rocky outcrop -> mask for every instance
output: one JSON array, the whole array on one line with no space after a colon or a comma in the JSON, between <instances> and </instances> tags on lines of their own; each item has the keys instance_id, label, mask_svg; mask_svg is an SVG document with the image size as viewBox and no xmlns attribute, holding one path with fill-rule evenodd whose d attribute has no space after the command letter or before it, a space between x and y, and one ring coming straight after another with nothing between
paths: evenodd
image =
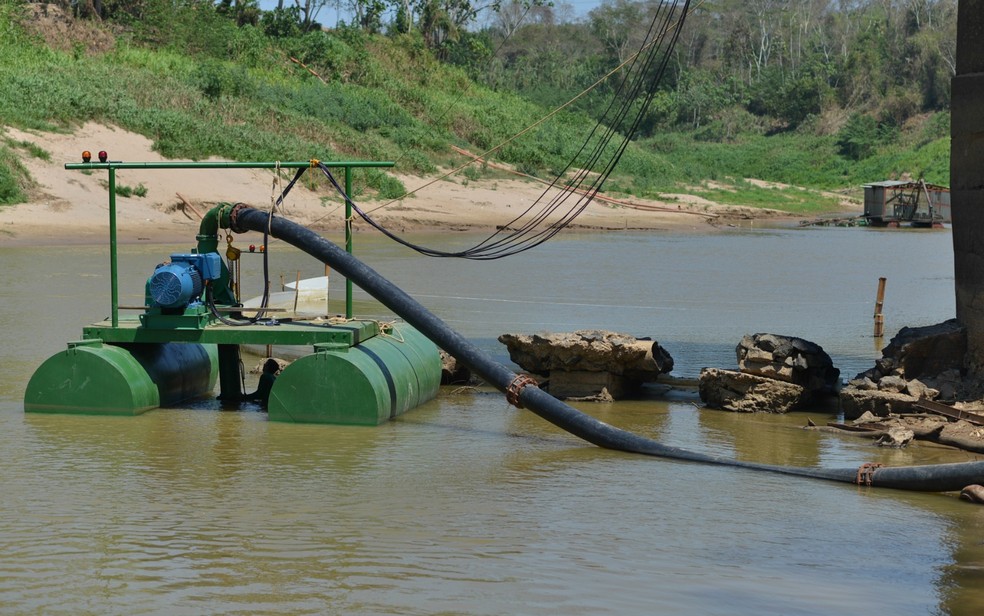
<instances>
[{"instance_id":1,"label":"rocky outcrop","mask_svg":"<svg viewBox=\"0 0 984 616\"><path fill-rule=\"evenodd\" d=\"M888 374L896 372L908 379L915 379L925 377L934 377L950 370L962 370L967 347L966 329L954 318L939 324L922 327L903 327L882 351L884 365L878 368Z\"/></svg>"},{"instance_id":2,"label":"rocky outcrop","mask_svg":"<svg viewBox=\"0 0 984 616\"><path fill-rule=\"evenodd\" d=\"M441 365L442 363L441 385L460 385L471 384L477 382L473 377L470 369L444 350L440 348Z\"/></svg>"},{"instance_id":3,"label":"rocky outcrop","mask_svg":"<svg viewBox=\"0 0 984 616\"><path fill-rule=\"evenodd\" d=\"M699 378L699 392L702 401L710 407L739 412L763 412L784 413L798 408L820 397L832 394L837 389L839 373L829 356L820 346L800 338L763 333L744 336L736 348L739 370L703 369Z\"/></svg>"},{"instance_id":4,"label":"rocky outcrop","mask_svg":"<svg viewBox=\"0 0 984 616\"><path fill-rule=\"evenodd\" d=\"M829 355L818 345L800 338L770 334L744 335L736 349L739 371L746 373L774 379L802 386L806 390L814 394L832 393L836 391L839 377L839 370L835 368Z\"/></svg>"},{"instance_id":5,"label":"rocky outcrop","mask_svg":"<svg viewBox=\"0 0 984 616\"><path fill-rule=\"evenodd\" d=\"M592 330L580 330L572 333L534 334L503 334L497 339L507 347L511 360L528 372L550 378L545 388L553 395L560 398L586 398L599 395L604 391L614 399L623 397L645 383L653 382L662 374L670 372L673 367L673 358L656 341L608 331Z\"/></svg>"},{"instance_id":6,"label":"rocky outcrop","mask_svg":"<svg viewBox=\"0 0 984 616\"><path fill-rule=\"evenodd\" d=\"M785 413L794 409L801 404L804 397L804 390L802 386L774 379L731 370L706 368L701 371L699 381L699 394L702 401L709 407L736 412L760 412Z\"/></svg>"},{"instance_id":7,"label":"rocky outcrop","mask_svg":"<svg viewBox=\"0 0 984 616\"><path fill-rule=\"evenodd\" d=\"M857 375L839 393L841 408L846 419L854 419L868 412L880 417L886 417L891 414L905 414L913 412L912 406L920 399L952 402L960 398L972 398L977 392L970 390L972 384L963 381L961 374L963 359L966 352L966 330L954 319L936 325L913 328L903 327L882 352L882 356L871 369Z\"/></svg>"},{"instance_id":8,"label":"rocky outcrop","mask_svg":"<svg viewBox=\"0 0 984 616\"><path fill-rule=\"evenodd\" d=\"M868 412L878 417L907 414L912 412L912 406L920 399L906 393L874 389L860 389L853 387L849 384L839 394L840 403L845 419L853 420Z\"/></svg>"}]
</instances>

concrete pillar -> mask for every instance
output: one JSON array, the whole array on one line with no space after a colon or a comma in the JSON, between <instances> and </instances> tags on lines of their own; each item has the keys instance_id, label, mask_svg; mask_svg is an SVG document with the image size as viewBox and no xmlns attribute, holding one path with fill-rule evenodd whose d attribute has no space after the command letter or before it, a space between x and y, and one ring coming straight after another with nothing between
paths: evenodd
<instances>
[{"instance_id":1,"label":"concrete pillar","mask_svg":"<svg viewBox=\"0 0 984 616\"><path fill-rule=\"evenodd\" d=\"M951 128L951 175L952 229L957 319L967 328L968 340L967 368L973 376L984 377L984 0L959 0L958 12L957 61L956 76L952 79Z\"/></svg>"}]
</instances>

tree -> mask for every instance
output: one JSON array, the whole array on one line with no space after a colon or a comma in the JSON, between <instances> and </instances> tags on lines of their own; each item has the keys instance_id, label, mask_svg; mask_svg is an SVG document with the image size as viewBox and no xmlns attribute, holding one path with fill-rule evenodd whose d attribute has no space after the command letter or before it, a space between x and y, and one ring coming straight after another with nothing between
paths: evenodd
<instances>
[{"instance_id":1,"label":"tree","mask_svg":"<svg viewBox=\"0 0 984 616\"><path fill-rule=\"evenodd\" d=\"M716 112L734 102L730 89L710 72L705 70L693 69L681 76L677 91L677 107L681 120L688 121L694 129L698 128Z\"/></svg>"},{"instance_id":2,"label":"tree","mask_svg":"<svg viewBox=\"0 0 984 616\"><path fill-rule=\"evenodd\" d=\"M512 0L509 2L501 5L495 13L493 20L493 29L500 37L508 39L521 27L536 24L551 26L556 25L555 13L551 4L532 4L528 2L517 0Z\"/></svg>"},{"instance_id":3,"label":"tree","mask_svg":"<svg viewBox=\"0 0 984 616\"><path fill-rule=\"evenodd\" d=\"M298 9L300 17L300 26L305 32L318 26L317 21L317 17L321 10L332 2L332 0L293 0L294 6ZM281 8L284 0L280 0L277 8Z\"/></svg>"},{"instance_id":4,"label":"tree","mask_svg":"<svg viewBox=\"0 0 984 616\"><path fill-rule=\"evenodd\" d=\"M446 9L444 0L424 0L418 4L419 14L418 26L428 47L439 48L446 42L456 40L458 35L458 30Z\"/></svg>"},{"instance_id":5,"label":"tree","mask_svg":"<svg viewBox=\"0 0 984 616\"><path fill-rule=\"evenodd\" d=\"M618 63L624 62L634 50L640 46L647 30L639 30L647 26L649 21L643 18L644 4L628 0L605 0L599 7L589 12L589 20L592 30L597 38L602 41Z\"/></svg>"},{"instance_id":6,"label":"tree","mask_svg":"<svg viewBox=\"0 0 984 616\"><path fill-rule=\"evenodd\" d=\"M461 33L483 13L488 12L498 13L502 9L504 0L395 0L404 3L409 2L411 13L417 16L416 24L428 45L433 48L441 47L445 42L457 41ZM522 7L544 7L550 4L549 0L522 0Z\"/></svg>"},{"instance_id":7,"label":"tree","mask_svg":"<svg viewBox=\"0 0 984 616\"><path fill-rule=\"evenodd\" d=\"M348 6L355 16L353 23L366 32L377 33L382 29L382 16L388 5L382 0L349 0Z\"/></svg>"},{"instance_id":8,"label":"tree","mask_svg":"<svg viewBox=\"0 0 984 616\"><path fill-rule=\"evenodd\" d=\"M258 24L260 16L260 9L258 0L219 0L217 4L217 10L220 14L228 16L236 20L237 25L241 27L248 24L254 26Z\"/></svg>"},{"instance_id":9,"label":"tree","mask_svg":"<svg viewBox=\"0 0 984 616\"><path fill-rule=\"evenodd\" d=\"M883 131L875 118L864 114L853 114L837 136L837 144L842 155L853 160L861 160L872 155L883 138Z\"/></svg>"}]
</instances>

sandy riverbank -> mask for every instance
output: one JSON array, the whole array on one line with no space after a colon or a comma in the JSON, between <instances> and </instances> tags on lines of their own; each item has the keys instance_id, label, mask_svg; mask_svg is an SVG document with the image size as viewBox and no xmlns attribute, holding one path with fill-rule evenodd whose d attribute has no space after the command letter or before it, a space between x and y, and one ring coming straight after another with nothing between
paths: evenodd
<instances>
[{"instance_id":1,"label":"sandy riverbank","mask_svg":"<svg viewBox=\"0 0 984 616\"><path fill-rule=\"evenodd\" d=\"M106 241L108 225L107 173L102 170L90 172L64 170L65 162L81 162L81 152L107 150L112 161L153 162L166 160L153 150L153 143L143 136L109 126L89 122L72 133L27 132L8 127L2 129L5 137L17 143L31 143L50 155L49 160L26 156L22 161L37 184L28 203L0 207L0 245L93 243ZM184 240L195 235L201 214L221 201L244 202L259 208L269 208L274 197L274 173L269 170L243 169L203 170L125 170L117 170L117 186L146 187L146 195L117 198L119 240L123 242ZM505 175L500 179L475 181L398 176L413 196L394 202L365 200L358 203L380 223L396 231L445 230L449 231L488 230L507 224L536 201L547 187L534 180ZM633 199L631 203L593 201L575 221L575 228L595 230L663 230L682 232L707 229L739 219L777 218L776 212L715 204L692 196L674 195L664 202ZM293 220L316 230L341 229L345 213L337 196L312 191L299 183L287 197L285 212ZM366 224L356 220L356 229Z\"/></svg>"}]
</instances>

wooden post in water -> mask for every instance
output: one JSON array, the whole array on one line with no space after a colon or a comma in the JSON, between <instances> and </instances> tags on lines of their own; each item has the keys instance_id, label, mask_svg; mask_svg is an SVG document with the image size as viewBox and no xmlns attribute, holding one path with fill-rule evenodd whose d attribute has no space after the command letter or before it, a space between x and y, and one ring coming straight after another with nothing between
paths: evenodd
<instances>
[{"instance_id":1,"label":"wooden post in water","mask_svg":"<svg viewBox=\"0 0 984 616\"><path fill-rule=\"evenodd\" d=\"M887 279L884 277L880 277L878 283L878 287L874 312L874 338L880 338L883 336L884 324L882 311L884 300L885 288Z\"/></svg>"}]
</instances>

